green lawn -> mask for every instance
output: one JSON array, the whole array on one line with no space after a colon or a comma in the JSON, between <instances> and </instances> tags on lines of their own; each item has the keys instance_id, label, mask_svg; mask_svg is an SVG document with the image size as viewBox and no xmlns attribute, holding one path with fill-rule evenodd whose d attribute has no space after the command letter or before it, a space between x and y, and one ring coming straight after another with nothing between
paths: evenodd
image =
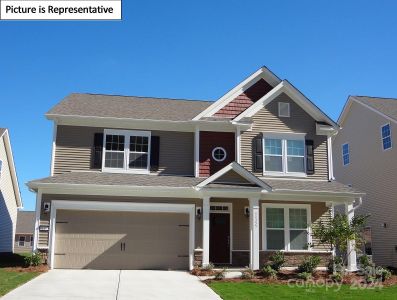
<instances>
[{"instance_id":1,"label":"green lawn","mask_svg":"<svg viewBox=\"0 0 397 300\"><path fill-rule=\"evenodd\" d=\"M208 285L225 300L238 299L303 299L307 300L314 299L318 300L327 299L335 300L356 299L369 299L373 300L386 299L390 300L397 299L397 286L371 289L358 289L354 290L350 288L350 286L343 285L338 292L335 287L326 289L326 287L290 287L287 285L263 284L244 282L235 283L227 282L213 282Z\"/></svg>"},{"instance_id":2,"label":"green lawn","mask_svg":"<svg viewBox=\"0 0 397 300\"><path fill-rule=\"evenodd\" d=\"M10 291L32 279L40 274L39 272L19 272L15 270L5 268L22 267L24 266L24 257L28 254L0 254L0 297L4 295Z\"/></svg>"},{"instance_id":3,"label":"green lawn","mask_svg":"<svg viewBox=\"0 0 397 300\"><path fill-rule=\"evenodd\" d=\"M40 274L41 273L35 272L21 272L11 271L3 269L0 268L0 296L4 295L10 291L23 284L32 279Z\"/></svg>"}]
</instances>

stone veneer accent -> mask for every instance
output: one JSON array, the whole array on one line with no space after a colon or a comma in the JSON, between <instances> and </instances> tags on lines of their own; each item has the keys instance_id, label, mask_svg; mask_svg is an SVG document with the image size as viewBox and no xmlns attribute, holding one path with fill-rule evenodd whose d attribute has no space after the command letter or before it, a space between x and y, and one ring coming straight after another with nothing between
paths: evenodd
<instances>
[{"instance_id":1,"label":"stone veneer accent","mask_svg":"<svg viewBox=\"0 0 397 300\"><path fill-rule=\"evenodd\" d=\"M320 256L321 260L319 267L326 267L332 257L332 253L316 252L306 253L288 252L284 252L286 261L285 267L297 267L306 257L313 256ZM232 266L237 267L245 267L249 265L249 251L232 251ZM276 252L274 251L260 251L260 267L262 267L266 264L270 263L269 257Z\"/></svg>"},{"instance_id":2,"label":"stone veneer accent","mask_svg":"<svg viewBox=\"0 0 397 300\"><path fill-rule=\"evenodd\" d=\"M203 251L201 250L194 250L194 258L193 265L196 266L202 266L203 258Z\"/></svg>"}]
</instances>

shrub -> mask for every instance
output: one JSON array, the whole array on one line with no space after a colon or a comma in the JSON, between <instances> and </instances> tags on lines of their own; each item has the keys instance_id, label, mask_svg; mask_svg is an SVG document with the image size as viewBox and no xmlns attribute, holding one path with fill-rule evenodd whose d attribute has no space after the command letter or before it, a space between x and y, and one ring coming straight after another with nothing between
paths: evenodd
<instances>
[{"instance_id":1,"label":"shrub","mask_svg":"<svg viewBox=\"0 0 397 300\"><path fill-rule=\"evenodd\" d=\"M202 267L201 270L206 271L212 271L214 268L214 264L212 263L208 263L208 264Z\"/></svg>"},{"instance_id":2,"label":"shrub","mask_svg":"<svg viewBox=\"0 0 397 300\"><path fill-rule=\"evenodd\" d=\"M365 254L359 257L359 262L362 268L364 268L364 269L370 266L373 266L373 263L371 259L368 255Z\"/></svg>"},{"instance_id":3,"label":"shrub","mask_svg":"<svg viewBox=\"0 0 397 300\"><path fill-rule=\"evenodd\" d=\"M299 279L303 279L302 280L306 281L312 278L312 274L308 272L302 272L297 275Z\"/></svg>"},{"instance_id":4,"label":"shrub","mask_svg":"<svg viewBox=\"0 0 397 300\"><path fill-rule=\"evenodd\" d=\"M341 257L337 256L334 257L334 258L329 261L327 268L329 273L343 273L344 271L343 259Z\"/></svg>"},{"instance_id":5,"label":"shrub","mask_svg":"<svg viewBox=\"0 0 397 300\"><path fill-rule=\"evenodd\" d=\"M269 258L272 263L271 264L271 268L276 271L279 272L282 266L284 265L285 261L285 257L283 252L279 251L277 251Z\"/></svg>"},{"instance_id":6,"label":"shrub","mask_svg":"<svg viewBox=\"0 0 397 300\"><path fill-rule=\"evenodd\" d=\"M225 279L226 268L224 268L221 270L216 272L215 277L214 279L216 280L220 280Z\"/></svg>"},{"instance_id":7,"label":"shrub","mask_svg":"<svg viewBox=\"0 0 397 300\"><path fill-rule=\"evenodd\" d=\"M339 272L337 272L331 275L331 279L336 282L341 282L343 279L343 274Z\"/></svg>"},{"instance_id":8,"label":"shrub","mask_svg":"<svg viewBox=\"0 0 397 300\"><path fill-rule=\"evenodd\" d=\"M378 278L382 280L383 281L384 281L391 278L392 274L391 273L388 269L380 267L376 269L376 278Z\"/></svg>"},{"instance_id":9,"label":"shrub","mask_svg":"<svg viewBox=\"0 0 397 300\"><path fill-rule=\"evenodd\" d=\"M365 281L366 279L366 283L371 284L375 282L376 278L372 276L366 276Z\"/></svg>"},{"instance_id":10,"label":"shrub","mask_svg":"<svg viewBox=\"0 0 397 300\"><path fill-rule=\"evenodd\" d=\"M25 257L24 260L25 264L27 267L32 266L37 266L41 264L42 260L42 259L39 253L32 253L32 254Z\"/></svg>"},{"instance_id":11,"label":"shrub","mask_svg":"<svg viewBox=\"0 0 397 300\"><path fill-rule=\"evenodd\" d=\"M253 270L249 268L247 268L242 272L241 279L253 279L255 276L255 274Z\"/></svg>"},{"instance_id":12,"label":"shrub","mask_svg":"<svg viewBox=\"0 0 397 300\"><path fill-rule=\"evenodd\" d=\"M310 256L306 258L305 258L303 262L298 266L298 272L301 273L308 273L312 274L320 263L321 262L321 258L318 256Z\"/></svg>"},{"instance_id":13,"label":"shrub","mask_svg":"<svg viewBox=\"0 0 397 300\"><path fill-rule=\"evenodd\" d=\"M272 279L277 279L277 271L272 268L272 266L268 265L266 265L263 269L262 267L262 272L264 276Z\"/></svg>"}]
</instances>

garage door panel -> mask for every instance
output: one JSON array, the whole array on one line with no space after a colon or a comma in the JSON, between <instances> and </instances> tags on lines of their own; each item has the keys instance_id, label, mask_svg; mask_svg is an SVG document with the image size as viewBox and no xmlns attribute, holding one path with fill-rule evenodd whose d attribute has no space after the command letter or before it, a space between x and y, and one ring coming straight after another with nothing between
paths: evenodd
<instances>
[{"instance_id":1,"label":"garage door panel","mask_svg":"<svg viewBox=\"0 0 397 300\"><path fill-rule=\"evenodd\" d=\"M54 267L59 268L81 268L104 269L187 269L189 264L189 229L188 225L189 219L188 214L164 213L112 212L76 211L58 210L57 215L55 250L55 258ZM125 250L121 248L121 243L125 243Z\"/></svg>"}]
</instances>

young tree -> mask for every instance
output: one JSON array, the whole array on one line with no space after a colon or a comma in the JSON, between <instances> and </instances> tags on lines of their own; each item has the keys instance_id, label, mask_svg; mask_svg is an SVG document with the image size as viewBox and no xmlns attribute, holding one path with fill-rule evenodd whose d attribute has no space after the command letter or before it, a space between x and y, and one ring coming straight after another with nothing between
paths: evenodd
<instances>
[{"instance_id":1,"label":"young tree","mask_svg":"<svg viewBox=\"0 0 397 300\"><path fill-rule=\"evenodd\" d=\"M314 224L312 228L312 235L318 240L318 244L329 247L331 251L335 250L340 253L343 266L346 266L346 261L349 254L348 251L348 241L355 240L355 250L360 251L362 245L364 241L362 233L369 215L356 215L350 222L347 216L343 214L337 214L327 222L321 221L317 224ZM335 264L333 269L335 270Z\"/></svg>"}]
</instances>

